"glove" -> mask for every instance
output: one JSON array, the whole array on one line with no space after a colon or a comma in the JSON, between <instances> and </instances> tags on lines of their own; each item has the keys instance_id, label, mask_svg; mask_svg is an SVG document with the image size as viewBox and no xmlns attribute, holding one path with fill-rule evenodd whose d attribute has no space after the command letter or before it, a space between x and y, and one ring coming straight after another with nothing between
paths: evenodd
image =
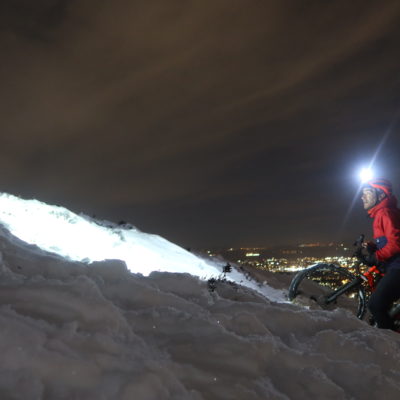
<instances>
[{"instance_id":1,"label":"glove","mask_svg":"<svg viewBox=\"0 0 400 400\"><path fill-rule=\"evenodd\" d=\"M370 267L375 266L379 267L379 263L380 264L376 257L374 253L369 253L367 254L362 254L363 263L368 266Z\"/></svg>"},{"instance_id":2,"label":"glove","mask_svg":"<svg viewBox=\"0 0 400 400\"><path fill-rule=\"evenodd\" d=\"M376 243L372 241L368 241L366 244L366 248L367 252L371 254L376 252L377 248L378 250Z\"/></svg>"},{"instance_id":3,"label":"glove","mask_svg":"<svg viewBox=\"0 0 400 400\"><path fill-rule=\"evenodd\" d=\"M377 249L377 247L376 243L372 241L367 241L369 242L364 243L360 256L364 264L370 267L374 266L378 267L380 263L379 262L376 257L375 253Z\"/></svg>"}]
</instances>

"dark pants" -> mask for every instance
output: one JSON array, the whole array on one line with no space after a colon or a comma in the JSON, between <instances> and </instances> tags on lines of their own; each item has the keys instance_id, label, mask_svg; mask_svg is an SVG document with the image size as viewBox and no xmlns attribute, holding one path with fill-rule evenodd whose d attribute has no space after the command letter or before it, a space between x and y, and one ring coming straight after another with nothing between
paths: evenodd
<instances>
[{"instance_id":1,"label":"dark pants","mask_svg":"<svg viewBox=\"0 0 400 400\"><path fill-rule=\"evenodd\" d=\"M388 314L388 312L394 302L400 298L400 268L391 268L379 282L376 289L372 294L369 301L368 307L376 322L379 328L388 329L394 329L394 324Z\"/></svg>"}]
</instances>

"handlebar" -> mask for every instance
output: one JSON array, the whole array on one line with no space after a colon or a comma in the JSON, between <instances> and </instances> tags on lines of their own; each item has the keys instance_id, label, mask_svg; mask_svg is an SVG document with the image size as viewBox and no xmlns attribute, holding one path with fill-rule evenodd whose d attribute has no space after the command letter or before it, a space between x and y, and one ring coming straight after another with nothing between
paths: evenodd
<instances>
[{"instance_id":1,"label":"handlebar","mask_svg":"<svg viewBox=\"0 0 400 400\"><path fill-rule=\"evenodd\" d=\"M355 267L357 272L361 274L360 269L360 265L362 264L369 265L364 254L362 253L365 236L364 234L361 234L357 240L355 241L354 245L356 248L353 254L353 257L356 257L358 261L356 262ZM373 267L369 268L367 272L377 272L382 274L382 273L377 266L371 266Z\"/></svg>"},{"instance_id":2,"label":"handlebar","mask_svg":"<svg viewBox=\"0 0 400 400\"><path fill-rule=\"evenodd\" d=\"M362 255L361 252L363 247L362 246L364 242L365 236L364 234L361 234L358 239L354 242L353 246L357 247L356 248L354 252L353 256L359 259L360 259Z\"/></svg>"},{"instance_id":3,"label":"handlebar","mask_svg":"<svg viewBox=\"0 0 400 400\"><path fill-rule=\"evenodd\" d=\"M365 237L365 235L364 234L360 234L359 238L354 242L354 246L361 247L364 241Z\"/></svg>"},{"instance_id":4,"label":"handlebar","mask_svg":"<svg viewBox=\"0 0 400 400\"><path fill-rule=\"evenodd\" d=\"M358 260L356 267L357 272L360 273L360 264L364 263L365 262L362 252L363 247L362 246L364 242L365 236L364 234L360 234L359 238L353 244L356 248L353 254L353 257L356 257Z\"/></svg>"}]
</instances>

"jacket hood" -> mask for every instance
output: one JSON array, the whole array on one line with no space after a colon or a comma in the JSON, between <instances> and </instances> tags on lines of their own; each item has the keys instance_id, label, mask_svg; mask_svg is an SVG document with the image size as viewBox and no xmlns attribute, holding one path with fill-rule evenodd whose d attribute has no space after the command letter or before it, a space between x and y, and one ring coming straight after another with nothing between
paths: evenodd
<instances>
[{"instance_id":1,"label":"jacket hood","mask_svg":"<svg viewBox=\"0 0 400 400\"><path fill-rule=\"evenodd\" d=\"M372 208L368 210L368 213L371 218L374 218L376 214L379 210L384 208L397 209L397 198L393 195L389 196L384 199L379 203Z\"/></svg>"}]
</instances>

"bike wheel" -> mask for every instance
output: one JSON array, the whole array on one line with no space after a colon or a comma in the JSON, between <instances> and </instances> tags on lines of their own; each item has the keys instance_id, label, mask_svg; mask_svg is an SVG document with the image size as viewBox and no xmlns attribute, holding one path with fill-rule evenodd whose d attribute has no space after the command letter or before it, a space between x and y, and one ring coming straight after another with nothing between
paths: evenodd
<instances>
[{"instance_id":1,"label":"bike wheel","mask_svg":"<svg viewBox=\"0 0 400 400\"><path fill-rule=\"evenodd\" d=\"M392 307L390 311L389 312L390 317L394 320L395 328L396 328L395 330L400 333L400 301L397 301Z\"/></svg>"},{"instance_id":2,"label":"bike wheel","mask_svg":"<svg viewBox=\"0 0 400 400\"><path fill-rule=\"evenodd\" d=\"M346 269L333 264L316 264L297 273L290 284L288 296L294 303L308 307L312 309L320 309L331 310L339 308L345 308L355 314L358 318L362 319L366 310L366 297L364 287L359 285L340 296L332 303L326 304L324 300L329 294L333 293L335 289L357 278Z\"/></svg>"}]
</instances>

